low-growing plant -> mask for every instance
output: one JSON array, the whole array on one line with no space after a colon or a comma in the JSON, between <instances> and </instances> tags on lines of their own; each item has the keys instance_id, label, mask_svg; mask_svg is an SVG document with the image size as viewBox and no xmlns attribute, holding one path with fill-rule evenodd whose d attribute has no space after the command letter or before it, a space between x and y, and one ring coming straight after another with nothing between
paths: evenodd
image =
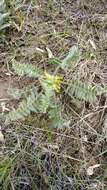
<instances>
[{"instance_id":1,"label":"low-growing plant","mask_svg":"<svg viewBox=\"0 0 107 190\"><path fill-rule=\"evenodd\" d=\"M41 90L38 94L38 89L34 87L29 88L29 94L27 97L27 93L26 91L26 96L19 104L17 109L15 109L8 114L6 118L6 121L14 121L19 119L23 119L28 115L33 112L43 114L48 114L49 118L51 118L53 122L54 126L60 123L61 119L60 110L59 108L60 106L57 100L57 95L55 94L60 92L60 90L62 81L62 77L58 76L54 76L49 74L46 72L42 75L40 73L33 65L16 63L17 62L13 62L12 67L16 73L20 76L24 76L25 75L31 77L38 78L41 88Z\"/></svg>"},{"instance_id":2,"label":"low-growing plant","mask_svg":"<svg viewBox=\"0 0 107 190\"><path fill-rule=\"evenodd\" d=\"M12 163L11 159L6 159L8 158L4 159L6 160L0 161L0 186L2 186L3 184L4 189L9 187L10 185L10 171L12 164Z\"/></svg>"},{"instance_id":3,"label":"low-growing plant","mask_svg":"<svg viewBox=\"0 0 107 190\"><path fill-rule=\"evenodd\" d=\"M20 102L17 108L11 111L7 114L6 119L7 122L21 119L25 119L27 116L33 112L39 114L43 114L48 116L48 119L52 120L52 126L56 127L60 126L63 120L61 114L61 102L59 98L59 94L61 93L61 84L65 82L67 84L67 88L65 91L72 99L72 101L76 103L78 100L80 103L84 101L91 103L95 102L97 98L97 96L106 91L106 89L100 88L84 83L83 82L78 80L64 81L62 76L55 74L57 75L47 73L46 71L42 73L39 69L34 66L30 64L23 64L19 63L14 60L12 64L12 68L16 74L18 74L20 77L25 76L34 78L38 79L40 86L41 87L29 86L29 87L25 92L23 100ZM68 54L61 63L60 61L58 67L62 68L65 72L66 72L70 67L72 71L75 67L75 64L79 61L80 57L79 55L78 48L75 46L70 49L70 50ZM20 97L21 99L21 94Z\"/></svg>"},{"instance_id":4,"label":"low-growing plant","mask_svg":"<svg viewBox=\"0 0 107 190\"><path fill-rule=\"evenodd\" d=\"M3 30L8 27L10 26L9 19L9 12L7 11L6 4L5 0L1 0L0 3L0 35L2 38L3 34Z\"/></svg>"},{"instance_id":5,"label":"low-growing plant","mask_svg":"<svg viewBox=\"0 0 107 190\"><path fill-rule=\"evenodd\" d=\"M3 39L4 39L6 35L5 31L6 33L6 28L10 28L8 27L12 26L12 28L16 28L18 31L21 30L23 22L23 16L19 8L22 1L20 0L21 1L7 0L1 0L0 3L0 38Z\"/></svg>"}]
</instances>

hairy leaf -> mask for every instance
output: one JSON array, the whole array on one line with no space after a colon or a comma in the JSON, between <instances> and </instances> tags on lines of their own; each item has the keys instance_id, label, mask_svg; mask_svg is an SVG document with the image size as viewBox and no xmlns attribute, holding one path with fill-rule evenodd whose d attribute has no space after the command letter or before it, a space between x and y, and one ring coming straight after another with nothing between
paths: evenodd
<instances>
[{"instance_id":1,"label":"hairy leaf","mask_svg":"<svg viewBox=\"0 0 107 190\"><path fill-rule=\"evenodd\" d=\"M12 67L16 74L18 74L20 76L25 76L26 75L27 76L36 78L40 76L40 74L39 70L32 65L30 64L24 64L18 63L15 61L13 61L12 66Z\"/></svg>"},{"instance_id":2,"label":"hairy leaf","mask_svg":"<svg viewBox=\"0 0 107 190\"><path fill-rule=\"evenodd\" d=\"M78 61L80 58L79 50L78 50L77 46L72 46L74 47L70 48L68 55L64 58L61 65L62 69L67 70L69 68L73 69L75 65Z\"/></svg>"}]
</instances>

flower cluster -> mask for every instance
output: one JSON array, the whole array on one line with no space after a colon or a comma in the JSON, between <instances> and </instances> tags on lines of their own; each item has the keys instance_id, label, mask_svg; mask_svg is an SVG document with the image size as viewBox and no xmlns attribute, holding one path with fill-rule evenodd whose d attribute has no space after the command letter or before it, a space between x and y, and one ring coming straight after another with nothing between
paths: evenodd
<instances>
[{"instance_id":1,"label":"flower cluster","mask_svg":"<svg viewBox=\"0 0 107 190\"><path fill-rule=\"evenodd\" d=\"M60 76L55 76L48 74L50 73L45 72L45 76L44 77L46 81L46 82L48 85L48 87L53 89L57 92L59 93L61 88L61 84L63 80L64 79Z\"/></svg>"}]
</instances>

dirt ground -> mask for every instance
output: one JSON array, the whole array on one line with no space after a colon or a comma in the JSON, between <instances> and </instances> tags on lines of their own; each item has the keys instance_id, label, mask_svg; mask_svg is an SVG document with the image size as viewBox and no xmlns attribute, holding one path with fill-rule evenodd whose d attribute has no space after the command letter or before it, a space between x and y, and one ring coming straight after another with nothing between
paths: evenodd
<instances>
[{"instance_id":1,"label":"dirt ground","mask_svg":"<svg viewBox=\"0 0 107 190\"><path fill-rule=\"evenodd\" d=\"M49 190L106 190L107 188L107 98L105 93L98 97L95 103L83 102L80 107L76 107L76 106L65 93L65 86L63 87L62 93L60 96L62 106L63 104L62 114L67 121L63 128L51 129L45 117L33 114L27 117L24 122L20 121L6 125L4 121L2 121L3 108L2 103L5 103L6 107L10 110L16 107L20 100L13 100L9 93L9 89L22 89L32 84L38 85L37 84L36 80L23 77L17 76L12 69L12 60L16 60L21 63L28 63L37 67L42 71L54 72L56 65L51 65L47 49L48 46L55 58L62 60L67 54L69 50L73 45L77 45L81 54L81 58L73 72L70 70L66 73L61 73L65 79L74 80L78 79L89 84L105 87L107 86L107 4L106 0L48 0L41 0L35 1L31 1L24 1L20 10L24 17L22 26L20 30L18 30L18 26L9 28L6 31L6 38L0 42L0 112L1 130L4 136L4 142L0 144L0 156L1 161L6 160L6 164L8 163L4 170L6 172L4 181L1 183L1 189L6 190ZM5 110L5 114L9 111ZM95 165L95 169L91 167ZM0 172L0 177L2 176Z\"/></svg>"}]
</instances>

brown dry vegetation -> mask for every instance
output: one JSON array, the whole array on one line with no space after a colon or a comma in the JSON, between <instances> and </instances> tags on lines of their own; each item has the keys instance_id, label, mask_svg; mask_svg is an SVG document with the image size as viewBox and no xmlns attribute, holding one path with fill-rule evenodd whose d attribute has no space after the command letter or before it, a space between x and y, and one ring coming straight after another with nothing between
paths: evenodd
<instances>
[{"instance_id":1,"label":"brown dry vegetation","mask_svg":"<svg viewBox=\"0 0 107 190\"><path fill-rule=\"evenodd\" d=\"M78 108L66 92L66 85L62 85L60 96L60 100L62 105L62 114L66 122L59 128L52 128L46 116L37 115L33 113L23 121L13 122L6 126L2 112L2 103L6 103L6 108L11 109L17 106L18 101L12 99L8 94L9 88L16 88L20 89L33 84L38 85L38 81L24 77L19 77L15 75L11 68L11 62L14 58L19 62L33 64L41 70L47 70L49 73L54 72L57 66L50 64L50 60L47 53L46 46L51 50L55 58L63 59L73 45L77 45L81 54L81 59L74 68L73 72L70 70L66 72L60 71L65 80L69 81L78 79L89 84L96 85L103 87L107 86L107 4L106 0L34 0L30 1L23 1L22 5L19 9L19 13L23 15L23 23L19 32L15 26L12 26L5 31L5 38L1 39L0 48L0 97L1 109L0 121L1 131L4 136L4 140L0 144L0 185L1 190L87 190L107 190L107 100L106 93L101 95L93 104L83 101ZM89 175L90 166L94 166L98 164L100 165L93 170L93 175ZM37 51L39 47L43 52ZM17 12L13 14L19 14Z\"/></svg>"}]
</instances>

